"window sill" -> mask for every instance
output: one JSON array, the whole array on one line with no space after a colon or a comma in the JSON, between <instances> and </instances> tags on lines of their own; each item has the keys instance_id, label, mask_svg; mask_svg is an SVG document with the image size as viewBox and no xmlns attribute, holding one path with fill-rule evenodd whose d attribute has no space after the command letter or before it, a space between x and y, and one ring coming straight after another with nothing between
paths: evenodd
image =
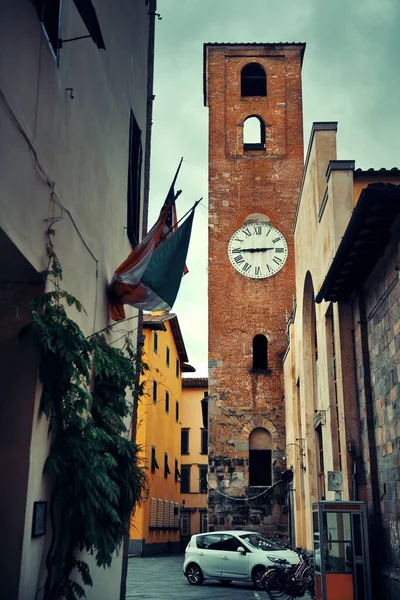
<instances>
[{"instance_id":1,"label":"window sill","mask_svg":"<svg viewBox=\"0 0 400 600\"><path fill-rule=\"evenodd\" d=\"M258 374L271 375L272 372L271 369L267 368L265 369L251 369L249 370L249 374Z\"/></svg>"},{"instance_id":2,"label":"window sill","mask_svg":"<svg viewBox=\"0 0 400 600\"><path fill-rule=\"evenodd\" d=\"M246 143L248 144L244 144L243 149L244 152L265 152L266 149L264 144L257 144Z\"/></svg>"}]
</instances>

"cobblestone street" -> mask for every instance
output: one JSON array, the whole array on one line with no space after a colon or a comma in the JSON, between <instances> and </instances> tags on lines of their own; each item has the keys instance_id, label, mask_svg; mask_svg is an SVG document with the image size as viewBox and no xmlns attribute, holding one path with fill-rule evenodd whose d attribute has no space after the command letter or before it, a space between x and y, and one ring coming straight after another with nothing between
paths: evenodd
<instances>
[{"instance_id":1,"label":"cobblestone street","mask_svg":"<svg viewBox=\"0 0 400 600\"><path fill-rule=\"evenodd\" d=\"M212 599L219 600L268 600L268 596L264 592L256 591L252 585L235 582L225 587L215 580L206 581L202 586L191 586L184 577L182 569L183 555L165 556L145 558L129 558L126 600L178 600L182 599L195 600L208 600Z\"/></svg>"}]
</instances>

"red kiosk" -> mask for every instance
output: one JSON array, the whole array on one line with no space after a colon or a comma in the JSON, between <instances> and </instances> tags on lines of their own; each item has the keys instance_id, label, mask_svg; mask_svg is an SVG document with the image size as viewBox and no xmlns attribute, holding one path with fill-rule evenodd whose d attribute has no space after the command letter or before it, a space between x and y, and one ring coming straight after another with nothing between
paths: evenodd
<instances>
[{"instance_id":1,"label":"red kiosk","mask_svg":"<svg viewBox=\"0 0 400 600\"><path fill-rule=\"evenodd\" d=\"M328 501L313 502L313 527L316 600L372 600L371 585L369 567L369 552L366 508L364 502Z\"/></svg>"}]
</instances>

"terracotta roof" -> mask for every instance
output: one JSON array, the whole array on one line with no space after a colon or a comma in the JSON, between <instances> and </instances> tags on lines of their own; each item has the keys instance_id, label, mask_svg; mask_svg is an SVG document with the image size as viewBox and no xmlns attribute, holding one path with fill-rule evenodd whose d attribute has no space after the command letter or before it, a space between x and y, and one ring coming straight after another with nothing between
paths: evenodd
<instances>
[{"instance_id":1,"label":"terracotta roof","mask_svg":"<svg viewBox=\"0 0 400 600\"><path fill-rule=\"evenodd\" d=\"M394 167L390 169L382 168L378 169L370 168L365 170L360 168L354 170L354 176L360 175L368 173L369 174L376 174L381 173L379 174L386 173L396 173L400 172L400 170L398 167Z\"/></svg>"},{"instance_id":2,"label":"terracotta roof","mask_svg":"<svg viewBox=\"0 0 400 600\"><path fill-rule=\"evenodd\" d=\"M185 377L187 378L182 378L182 387L185 388L208 388L208 378L204 377L205 378L196 377L198 378L190 377Z\"/></svg>"},{"instance_id":3,"label":"terracotta roof","mask_svg":"<svg viewBox=\"0 0 400 600\"><path fill-rule=\"evenodd\" d=\"M315 302L347 300L352 292L368 277L392 235L392 225L400 213L400 186L392 183L376 183L367 185L362 191L323 283L315 299Z\"/></svg>"},{"instance_id":4,"label":"terracotta roof","mask_svg":"<svg viewBox=\"0 0 400 600\"><path fill-rule=\"evenodd\" d=\"M176 314L167 312L156 314L152 313L143 315L143 329L166 331L165 323L169 322L173 335L179 358L181 363L188 363L188 358L185 346L179 324Z\"/></svg>"}]
</instances>

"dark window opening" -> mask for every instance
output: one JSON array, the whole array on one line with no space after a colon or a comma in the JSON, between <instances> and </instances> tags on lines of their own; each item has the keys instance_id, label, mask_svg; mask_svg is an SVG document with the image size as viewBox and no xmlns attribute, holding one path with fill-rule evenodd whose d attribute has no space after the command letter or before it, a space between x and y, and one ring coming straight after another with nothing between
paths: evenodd
<instances>
[{"instance_id":1,"label":"dark window opening","mask_svg":"<svg viewBox=\"0 0 400 600\"><path fill-rule=\"evenodd\" d=\"M315 429L317 441L317 449L318 455L317 459L318 469L318 484L320 499L325 501L325 483L324 460L323 437L322 430L322 426L320 423Z\"/></svg>"},{"instance_id":2,"label":"dark window opening","mask_svg":"<svg viewBox=\"0 0 400 600\"><path fill-rule=\"evenodd\" d=\"M206 465L202 466L199 466L199 492L202 493L207 493L207 471L208 469Z\"/></svg>"},{"instance_id":3,"label":"dark window opening","mask_svg":"<svg viewBox=\"0 0 400 600\"><path fill-rule=\"evenodd\" d=\"M247 118L246 119L243 124L243 147L244 151L250 151L265 150L265 122L259 117L254 115Z\"/></svg>"},{"instance_id":4,"label":"dark window opening","mask_svg":"<svg viewBox=\"0 0 400 600\"><path fill-rule=\"evenodd\" d=\"M129 140L128 175L127 210L127 235L132 246L136 246L139 242L140 206L141 173L142 161L142 152L141 131L134 116L132 109L130 115Z\"/></svg>"},{"instance_id":5,"label":"dark window opening","mask_svg":"<svg viewBox=\"0 0 400 600\"><path fill-rule=\"evenodd\" d=\"M167 390L165 393L165 411L168 415L169 411L169 393Z\"/></svg>"},{"instance_id":6,"label":"dark window opening","mask_svg":"<svg viewBox=\"0 0 400 600\"><path fill-rule=\"evenodd\" d=\"M252 366L253 370L268 370L268 341L266 336L262 334L257 334L253 339L253 364Z\"/></svg>"},{"instance_id":7,"label":"dark window opening","mask_svg":"<svg viewBox=\"0 0 400 600\"><path fill-rule=\"evenodd\" d=\"M175 418L178 423L179 420L179 403L180 402L176 401L175 414Z\"/></svg>"},{"instance_id":8,"label":"dark window opening","mask_svg":"<svg viewBox=\"0 0 400 600\"><path fill-rule=\"evenodd\" d=\"M250 63L243 67L241 74L241 97L256 96L267 96L266 75L264 68L259 63Z\"/></svg>"},{"instance_id":9,"label":"dark window opening","mask_svg":"<svg viewBox=\"0 0 400 600\"><path fill-rule=\"evenodd\" d=\"M158 352L158 336L157 332L154 332L153 345L153 350L156 355Z\"/></svg>"},{"instance_id":10,"label":"dark window opening","mask_svg":"<svg viewBox=\"0 0 400 600\"><path fill-rule=\"evenodd\" d=\"M169 347L166 347L166 366L169 367L170 365L170 351Z\"/></svg>"},{"instance_id":11,"label":"dark window opening","mask_svg":"<svg viewBox=\"0 0 400 600\"><path fill-rule=\"evenodd\" d=\"M178 359L176 359L176 377L179 378L180 370L180 364Z\"/></svg>"},{"instance_id":12,"label":"dark window opening","mask_svg":"<svg viewBox=\"0 0 400 600\"><path fill-rule=\"evenodd\" d=\"M168 453L165 453L164 456L164 478L167 478L170 473L170 471L168 463Z\"/></svg>"},{"instance_id":13,"label":"dark window opening","mask_svg":"<svg viewBox=\"0 0 400 600\"><path fill-rule=\"evenodd\" d=\"M201 449L200 453L203 454L208 454L208 430L206 429L201 429Z\"/></svg>"},{"instance_id":14,"label":"dark window opening","mask_svg":"<svg viewBox=\"0 0 400 600\"><path fill-rule=\"evenodd\" d=\"M182 429L181 432L181 454L189 454L189 429Z\"/></svg>"},{"instance_id":15,"label":"dark window opening","mask_svg":"<svg viewBox=\"0 0 400 600\"><path fill-rule=\"evenodd\" d=\"M190 472L191 466L189 465L182 465L181 468L181 493L190 493Z\"/></svg>"},{"instance_id":16,"label":"dark window opening","mask_svg":"<svg viewBox=\"0 0 400 600\"><path fill-rule=\"evenodd\" d=\"M271 450L249 450L249 486L268 486L272 485L271 468Z\"/></svg>"},{"instance_id":17,"label":"dark window opening","mask_svg":"<svg viewBox=\"0 0 400 600\"><path fill-rule=\"evenodd\" d=\"M61 16L61 0L32 0L35 7L48 43L56 59L58 59L59 51L60 26Z\"/></svg>"},{"instance_id":18,"label":"dark window opening","mask_svg":"<svg viewBox=\"0 0 400 600\"><path fill-rule=\"evenodd\" d=\"M179 482L177 481L181 479L181 474L179 470L179 464L177 459L175 459L175 467L174 478L175 482Z\"/></svg>"},{"instance_id":19,"label":"dark window opening","mask_svg":"<svg viewBox=\"0 0 400 600\"><path fill-rule=\"evenodd\" d=\"M155 470L160 468L156 459L156 448L153 446L152 445L151 452L151 473L155 473Z\"/></svg>"},{"instance_id":20,"label":"dark window opening","mask_svg":"<svg viewBox=\"0 0 400 600\"><path fill-rule=\"evenodd\" d=\"M272 464L271 435L265 428L256 428L251 433L249 437L249 485L266 487L272 485Z\"/></svg>"},{"instance_id":21,"label":"dark window opening","mask_svg":"<svg viewBox=\"0 0 400 600\"><path fill-rule=\"evenodd\" d=\"M153 395L152 400L155 405L157 402L157 381L153 381Z\"/></svg>"}]
</instances>

